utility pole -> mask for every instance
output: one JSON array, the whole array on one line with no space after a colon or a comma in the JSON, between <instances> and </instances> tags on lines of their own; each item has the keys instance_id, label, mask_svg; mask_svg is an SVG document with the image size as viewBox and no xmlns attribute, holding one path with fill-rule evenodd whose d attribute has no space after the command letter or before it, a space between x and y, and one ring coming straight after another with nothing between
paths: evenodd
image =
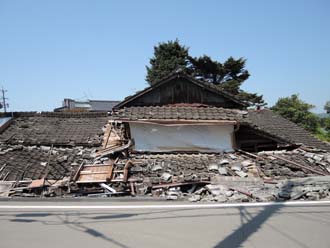
<instances>
[{"instance_id":1,"label":"utility pole","mask_svg":"<svg viewBox=\"0 0 330 248\"><path fill-rule=\"evenodd\" d=\"M2 86L1 90L2 94L2 105L4 109L5 114L6 113L8 105L6 102L6 100L8 100L5 96L5 92L7 92L7 90L5 90Z\"/></svg>"}]
</instances>

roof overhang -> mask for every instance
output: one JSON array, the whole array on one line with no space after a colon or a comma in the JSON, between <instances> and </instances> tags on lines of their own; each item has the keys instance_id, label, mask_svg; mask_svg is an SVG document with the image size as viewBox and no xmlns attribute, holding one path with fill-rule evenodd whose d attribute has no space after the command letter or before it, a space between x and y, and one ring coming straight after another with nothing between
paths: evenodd
<instances>
[{"instance_id":1,"label":"roof overhang","mask_svg":"<svg viewBox=\"0 0 330 248\"><path fill-rule=\"evenodd\" d=\"M117 121L129 123L151 124L165 125L168 126L187 125L235 125L239 123L237 121L223 120L183 120L163 119L141 119L137 120L123 119L115 119L109 121Z\"/></svg>"}]
</instances>

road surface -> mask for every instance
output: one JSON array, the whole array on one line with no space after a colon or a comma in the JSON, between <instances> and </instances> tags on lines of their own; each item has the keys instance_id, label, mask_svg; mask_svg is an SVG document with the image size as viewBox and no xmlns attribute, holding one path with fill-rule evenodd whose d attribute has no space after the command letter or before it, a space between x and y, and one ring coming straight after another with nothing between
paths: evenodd
<instances>
[{"instance_id":1,"label":"road surface","mask_svg":"<svg viewBox=\"0 0 330 248\"><path fill-rule=\"evenodd\" d=\"M59 202L9 202L0 202L0 247L7 248L20 248L91 247L95 248L112 247L199 247L223 247L228 248L235 247L299 247L304 248L311 247L326 248L330 247L330 202L301 205L226 205L200 205L196 204L190 205L174 202Z\"/></svg>"}]
</instances>

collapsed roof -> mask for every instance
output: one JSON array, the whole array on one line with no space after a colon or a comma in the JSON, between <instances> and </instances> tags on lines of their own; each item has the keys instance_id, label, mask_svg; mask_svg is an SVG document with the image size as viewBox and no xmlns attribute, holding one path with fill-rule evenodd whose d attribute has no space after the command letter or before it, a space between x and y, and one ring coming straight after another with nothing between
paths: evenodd
<instances>
[{"instance_id":1,"label":"collapsed roof","mask_svg":"<svg viewBox=\"0 0 330 248\"><path fill-rule=\"evenodd\" d=\"M85 160L91 159L91 153L102 144L103 136L103 127L106 125L108 118L106 113L62 113L46 112L42 113L28 112L13 113L6 129L1 131L0 138L0 180L22 180L26 178L33 179L38 179L47 176L48 179L60 179L66 176L70 176L79 166Z\"/></svg>"},{"instance_id":2,"label":"collapsed roof","mask_svg":"<svg viewBox=\"0 0 330 248\"><path fill-rule=\"evenodd\" d=\"M56 179L58 180L71 175L80 165L85 160L91 159L92 148L88 148L80 146L68 148L70 147L65 148L48 146L30 146L2 144L0 146L0 181L17 181L27 179L39 179L46 176L49 179Z\"/></svg>"},{"instance_id":3,"label":"collapsed roof","mask_svg":"<svg viewBox=\"0 0 330 248\"><path fill-rule=\"evenodd\" d=\"M102 128L106 123L108 118L106 113L65 113L45 112L41 113L27 112L22 112L20 113L13 113L13 118L10 124L0 135L0 142L11 144L36 145L75 146L99 146L102 141L102 137L103 133Z\"/></svg>"}]
</instances>

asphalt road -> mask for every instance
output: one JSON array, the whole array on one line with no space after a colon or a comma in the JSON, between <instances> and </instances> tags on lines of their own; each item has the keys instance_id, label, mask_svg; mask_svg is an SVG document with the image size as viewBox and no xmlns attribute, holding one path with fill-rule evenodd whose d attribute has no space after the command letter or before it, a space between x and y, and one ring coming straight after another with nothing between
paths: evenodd
<instances>
[{"instance_id":1,"label":"asphalt road","mask_svg":"<svg viewBox=\"0 0 330 248\"><path fill-rule=\"evenodd\" d=\"M330 203L319 205L314 204L295 206L276 205L264 206L238 205L222 208L215 205L210 208L203 206L192 208L181 205L175 207L179 203L160 202L156 203L148 202L129 203L97 202L54 202L50 203L40 202L0 202L0 248L18 248L92 247L98 248L109 247L221 247L229 248L234 247L300 247L304 248L311 247L326 248L330 247ZM143 208L139 206L149 206L149 208ZM134 207L127 210L127 206Z\"/></svg>"}]
</instances>

